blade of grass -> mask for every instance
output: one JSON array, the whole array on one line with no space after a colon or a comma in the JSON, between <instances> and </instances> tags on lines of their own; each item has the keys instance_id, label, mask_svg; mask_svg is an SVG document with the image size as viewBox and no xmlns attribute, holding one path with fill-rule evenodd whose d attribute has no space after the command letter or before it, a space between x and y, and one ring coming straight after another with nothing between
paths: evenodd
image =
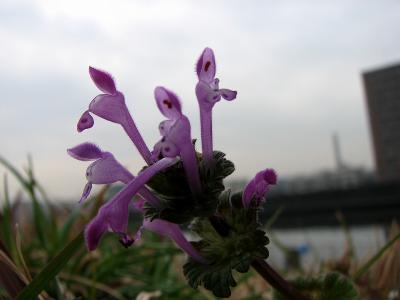
<instances>
[{"instance_id":1,"label":"blade of grass","mask_svg":"<svg viewBox=\"0 0 400 300\"><path fill-rule=\"evenodd\" d=\"M68 218L65 222L61 229L59 234L59 238L61 243L65 243L65 241L67 241L69 236L70 236L73 226L76 222L79 217L81 217L81 215L80 211L74 211Z\"/></svg>"},{"instance_id":2,"label":"blade of grass","mask_svg":"<svg viewBox=\"0 0 400 300\"><path fill-rule=\"evenodd\" d=\"M24 189L28 194L32 201L35 226L36 231L40 241L42 245L47 245L45 239L44 228L47 228L43 223L45 219L45 215L41 208L35 192L35 185L36 181L34 177L33 172L32 162L29 156L28 159L28 165L27 174L28 178L26 178L9 162L4 158L0 156L0 162L4 167L10 171L19 182Z\"/></svg>"},{"instance_id":3,"label":"blade of grass","mask_svg":"<svg viewBox=\"0 0 400 300\"><path fill-rule=\"evenodd\" d=\"M106 293L113 297L113 298L121 300L125 300L126 298L121 295L118 291L106 285L86 278L81 276L68 274L60 273L59 277L65 280L69 281L73 281L80 284L95 288L96 289Z\"/></svg>"},{"instance_id":4,"label":"blade of grass","mask_svg":"<svg viewBox=\"0 0 400 300\"><path fill-rule=\"evenodd\" d=\"M12 229L12 224L13 220L12 211L10 203L8 188L7 176L5 174L4 179L4 203L2 215L1 225L1 229L4 243L5 243L5 248L11 253L11 257L15 259L16 252L16 248L15 243L13 239L14 233Z\"/></svg>"},{"instance_id":5,"label":"blade of grass","mask_svg":"<svg viewBox=\"0 0 400 300\"><path fill-rule=\"evenodd\" d=\"M52 230L53 225L48 222L45 214L40 204L36 194L36 180L34 176L33 169L33 164L30 156L28 156L28 167L26 171L28 178L28 182L27 191L32 201L35 227L38 236L41 243L45 248L47 250L48 243L47 243L45 235L45 228Z\"/></svg>"},{"instance_id":6,"label":"blade of grass","mask_svg":"<svg viewBox=\"0 0 400 300\"><path fill-rule=\"evenodd\" d=\"M1 164L13 174L20 183L22 185L23 185L25 189L28 185L29 185L27 181L15 167L4 158L1 155L0 157L0 164Z\"/></svg>"},{"instance_id":7,"label":"blade of grass","mask_svg":"<svg viewBox=\"0 0 400 300\"><path fill-rule=\"evenodd\" d=\"M346 244L347 250L351 260L355 260L357 259L356 254L354 250L354 245L350 229L346 221L345 217L342 212L338 210L335 215L345 235L346 240Z\"/></svg>"},{"instance_id":8,"label":"blade of grass","mask_svg":"<svg viewBox=\"0 0 400 300\"><path fill-rule=\"evenodd\" d=\"M21 290L27 285L28 281L23 274L19 271L17 267L9 256L1 241L0 242L0 285L4 287L4 288L13 300Z\"/></svg>"},{"instance_id":9,"label":"blade of grass","mask_svg":"<svg viewBox=\"0 0 400 300\"><path fill-rule=\"evenodd\" d=\"M21 236L19 226L17 223L15 227L16 239L16 248L17 252L18 260L23 271L28 280L31 281L32 279L31 275L27 266L24 258L22 253L21 240Z\"/></svg>"},{"instance_id":10,"label":"blade of grass","mask_svg":"<svg viewBox=\"0 0 400 300\"><path fill-rule=\"evenodd\" d=\"M370 268L370 267L378 261L384 253L400 239L400 234L398 234L378 251L374 256L370 259L360 268L355 272L353 276L352 276L354 281L358 281Z\"/></svg>"},{"instance_id":11,"label":"blade of grass","mask_svg":"<svg viewBox=\"0 0 400 300\"><path fill-rule=\"evenodd\" d=\"M270 229L272 226L276 221L282 213L284 210L284 206L280 206L274 213L268 221L264 227L266 231L270 230Z\"/></svg>"},{"instance_id":12,"label":"blade of grass","mask_svg":"<svg viewBox=\"0 0 400 300\"><path fill-rule=\"evenodd\" d=\"M50 281L54 280L55 277L68 262L75 253L83 246L84 240L83 230L78 236L74 239L55 257L51 260L37 276L33 278L32 282L18 295L17 300L31 299L35 299L39 294L43 290L44 290Z\"/></svg>"}]
</instances>

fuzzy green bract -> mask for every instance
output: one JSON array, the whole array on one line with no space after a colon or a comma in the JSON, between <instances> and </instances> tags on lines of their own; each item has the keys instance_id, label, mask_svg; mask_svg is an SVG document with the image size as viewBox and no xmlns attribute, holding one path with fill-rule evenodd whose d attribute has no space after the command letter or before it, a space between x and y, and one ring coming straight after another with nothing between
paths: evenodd
<instances>
[{"instance_id":1,"label":"fuzzy green bract","mask_svg":"<svg viewBox=\"0 0 400 300\"><path fill-rule=\"evenodd\" d=\"M151 206L148 202L145 207L146 213L146 217L151 219L160 218L175 223L180 224L189 222L196 217L207 217L214 214L219 202L219 196L225 190L223 179L233 173L235 169L233 163L225 158L224 152L213 151L214 169L210 171L204 164L203 159L198 159L200 177L202 184L202 193L195 197L191 192L185 174L184 168L181 162L171 167L164 172L157 173L149 182L148 185L160 199L161 205L157 207Z\"/></svg>"},{"instance_id":2,"label":"fuzzy green bract","mask_svg":"<svg viewBox=\"0 0 400 300\"><path fill-rule=\"evenodd\" d=\"M196 288L200 285L213 292L216 297L229 297L231 293L230 288L237 285L232 273L234 271L244 273L248 271L253 260L259 258L266 259L269 253L266 247L269 241L264 232L260 229L260 225L257 218L258 208L254 206L249 209L243 207L240 193L231 196L230 190L222 193L219 199L219 205L215 216L208 218L198 218L191 224L191 229L201 237L200 241L192 243L209 263L208 265L199 263L190 258L184 266L184 273L191 287Z\"/></svg>"}]
</instances>

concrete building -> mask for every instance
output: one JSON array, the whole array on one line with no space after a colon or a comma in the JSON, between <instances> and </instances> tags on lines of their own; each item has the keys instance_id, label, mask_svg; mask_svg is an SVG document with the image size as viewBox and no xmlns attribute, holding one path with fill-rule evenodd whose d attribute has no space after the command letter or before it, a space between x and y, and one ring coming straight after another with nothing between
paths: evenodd
<instances>
[{"instance_id":1,"label":"concrete building","mask_svg":"<svg viewBox=\"0 0 400 300\"><path fill-rule=\"evenodd\" d=\"M379 181L400 181L400 64L390 66L364 72L362 75L364 84L366 100L369 113L371 133L373 142L377 174Z\"/></svg>"}]
</instances>

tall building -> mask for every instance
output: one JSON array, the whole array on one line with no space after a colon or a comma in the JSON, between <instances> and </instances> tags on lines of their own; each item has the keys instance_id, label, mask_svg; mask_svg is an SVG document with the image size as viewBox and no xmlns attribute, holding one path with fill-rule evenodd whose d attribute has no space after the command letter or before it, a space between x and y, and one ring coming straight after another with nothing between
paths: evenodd
<instances>
[{"instance_id":1,"label":"tall building","mask_svg":"<svg viewBox=\"0 0 400 300\"><path fill-rule=\"evenodd\" d=\"M379 180L384 181L400 181L400 64L390 66L369 71L363 73L363 77L365 92L370 120L370 125L373 142L377 175Z\"/></svg>"}]
</instances>

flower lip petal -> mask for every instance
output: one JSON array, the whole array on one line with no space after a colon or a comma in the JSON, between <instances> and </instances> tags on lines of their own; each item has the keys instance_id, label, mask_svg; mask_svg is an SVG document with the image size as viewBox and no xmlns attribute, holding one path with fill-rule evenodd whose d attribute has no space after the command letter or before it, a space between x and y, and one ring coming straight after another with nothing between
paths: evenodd
<instances>
[{"instance_id":1,"label":"flower lip petal","mask_svg":"<svg viewBox=\"0 0 400 300\"><path fill-rule=\"evenodd\" d=\"M92 184L93 183L89 182L85 185L80 201L79 199L79 203L81 203L86 200L89 196L92 188Z\"/></svg>"},{"instance_id":2,"label":"flower lip petal","mask_svg":"<svg viewBox=\"0 0 400 300\"><path fill-rule=\"evenodd\" d=\"M124 95L119 92L114 95L102 94L97 96L93 99L89 105L89 111L98 116L106 120L116 123L123 124L126 120L128 114L128 110L125 104Z\"/></svg>"},{"instance_id":3,"label":"flower lip petal","mask_svg":"<svg viewBox=\"0 0 400 300\"><path fill-rule=\"evenodd\" d=\"M112 95L116 93L116 89L115 82L112 76L108 73L90 66L89 69L89 73L91 78L97 87L103 92Z\"/></svg>"},{"instance_id":4,"label":"flower lip petal","mask_svg":"<svg viewBox=\"0 0 400 300\"><path fill-rule=\"evenodd\" d=\"M93 118L90 114L89 111L85 111L80 118L77 125L77 131L80 132L81 132L94 126L94 120Z\"/></svg>"},{"instance_id":5,"label":"flower lip petal","mask_svg":"<svg viewBox=\"0 0 400 300\"><path fill-rule=\"evenodd\" d=\"M211 83L214 79L216 72L216 68L215 57L212 49L210 48L205 48L197 62L196 66L196 70L199 80L202 80Z\"/></svg>"},{"instance_id":6,"label":"flower lip petal","mask_svg":"<svg viewBox=\"0 0 400 300\"><path fill-rule=\"evenodd\" d=\"M89 161L98 159L103 157L103 153L101 149L96 145L92 143L87 142L78 145L72 148L67 149L67 153L72 157L78 160L85 161Z\"/></svg>"},{"instance_id":7,"label":"flower lip petal","mask_svg":"<svg viewBox=\"0 0 400 300\"><path fill-rule=\"evenodd\" d=\"M162 136L163 136L167 135L170 131L172 127L175 123L177 121L173 120L163 120L159 125L159 131Z\"/></svg>"},{"instance_id":8,"label":"flower lip petal","mask_svg":"<svg viewBox=\"0 0 400 300\"><path fill-rule=\"evenodd\" d=\"M171 91L163 87L156 87L154 91L154 95L156 100L157 105L159 109L163 115L170 119L177 119L181 117L182 116L181 105L179 100L177 96Z\"/></svg>"},{"instance_id":9,"label":"flower lip petal","mask_svg":"<svg viewBox=\"0 0 400 300\"><path fill-rule=\"evenodd\" d=\"M119 181L123 182L131 180L131 174L130 176L129 171L124 168L114 157L111 153L105 152L102 157L91 164L87 169L87 174L86 176L88 181L94 184L109 184L114 183Z\"/></svg>"},{"instance_id":10,"label":"flower lip petal","mask_svg":"<svg viewBox=\"0 0 400 300\"><path fill-rule=\"evenodd\" d=\"M224 98L226 100L230 101L235 99L237 95L237 93L238 92L227 89L220 89L219 92L223 99Z\"/></svg>"}]
</instances>

